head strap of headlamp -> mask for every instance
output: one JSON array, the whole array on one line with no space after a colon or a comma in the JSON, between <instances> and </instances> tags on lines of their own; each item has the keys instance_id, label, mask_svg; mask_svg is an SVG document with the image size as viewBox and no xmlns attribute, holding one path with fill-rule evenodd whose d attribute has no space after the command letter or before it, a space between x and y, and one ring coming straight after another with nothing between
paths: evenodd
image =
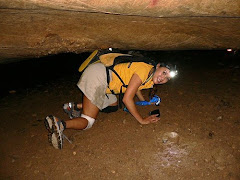
<instances>
[{"instance_id":1,"label":"head strap of headlamp","mask_svg":"<svg viewBox=\"0 0 240 180\"><path fill-rule=\"evenodd\" d=\"M176 64L175 67L172 67L174 66L168 63L160 63L160 65L161 67L165 67L169 69L171 71L172 70L176 70Z\"/></svg>"},{"instance_id":2,"label":"head strap of headlamp","mask_svg":"<svg viewBox=\"0 0 240 180\"><path fill-rule=\"evenodd\" d=\"M174 67L172 64L166 63L160 63L161 68L162 67L165 67L171 71L169 72L173 72L176 74L174 76L178 74L178 72L175 64Z\"/></svg>"}]
</instances>

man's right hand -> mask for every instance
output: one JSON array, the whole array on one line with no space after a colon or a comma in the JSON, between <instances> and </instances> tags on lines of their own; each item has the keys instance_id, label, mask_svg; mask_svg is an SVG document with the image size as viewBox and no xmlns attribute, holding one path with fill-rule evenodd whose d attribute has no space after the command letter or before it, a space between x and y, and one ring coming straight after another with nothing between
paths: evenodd
<instances>
[{"instance_id":1,"label":"man's right hand","mask_svg":"<svg viewBox=\"0 0 240 180\"><path fill-rule=\"evenodd\" d=\"M155 114L150 116L149 116L145 118L141 121L138 121L142 124L146 124L155 123L159 121L160 119L161 118L157 117L159 115Z\"/></svg>"}]
</instances>

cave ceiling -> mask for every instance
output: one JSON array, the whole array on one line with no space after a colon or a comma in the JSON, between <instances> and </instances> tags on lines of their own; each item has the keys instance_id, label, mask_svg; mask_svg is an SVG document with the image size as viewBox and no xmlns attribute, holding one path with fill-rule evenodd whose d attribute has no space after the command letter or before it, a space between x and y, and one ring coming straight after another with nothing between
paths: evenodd
<instances>
[{"instance_id":1,"label":"cave ceiling","mask_svg":"<svg viewBox=\"0 0 240 180\"><path fill-rule=\"evenodd\" d=\"M240 0L166 0L117 0L113 1L105 0L0 0L0 63L2 63L29 58L33 58L68 52L79 53L92 51L100 48L102 49L110 47L126 50L209 50L232 48L233 49L240 49Z\"/></svg>"}]
</instances>

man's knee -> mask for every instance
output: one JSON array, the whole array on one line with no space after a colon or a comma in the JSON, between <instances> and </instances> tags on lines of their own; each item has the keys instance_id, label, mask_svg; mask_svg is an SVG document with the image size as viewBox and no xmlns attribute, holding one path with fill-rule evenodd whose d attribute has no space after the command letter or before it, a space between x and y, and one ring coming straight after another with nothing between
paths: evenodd
<instances>
[{"instance_id":1,"label":"man's knee","mask_svg":"<svg viewBox=\"0 0 240 180\"><path fill-rule=\"evenodd\" d=\"M87 127L82 130L85 130L91 128L95 121L95 119L91 117L84 114L80 114L82 115L80 116L88 121L88 123Z\"/></svg>"}]
</instances>

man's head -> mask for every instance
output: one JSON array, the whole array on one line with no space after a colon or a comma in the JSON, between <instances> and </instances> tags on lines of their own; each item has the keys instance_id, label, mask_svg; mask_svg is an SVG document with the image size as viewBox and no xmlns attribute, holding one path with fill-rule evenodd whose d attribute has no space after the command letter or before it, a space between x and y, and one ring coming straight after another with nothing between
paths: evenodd
<instances>
[{"instance_id":1,"label":"man's head","mask_svg":"<svg viewBox=\"0 0 240 180\"><path fill-rule=\"evenodd\" d=\"M177 73L176 66L174 68L172 65L163 63L159 63L158 65L157 63L156 70L153 76L153 80L154 84L163 84L167 82L172 78L177 75L178 71Z\"/></svg>"}]
</instances>

